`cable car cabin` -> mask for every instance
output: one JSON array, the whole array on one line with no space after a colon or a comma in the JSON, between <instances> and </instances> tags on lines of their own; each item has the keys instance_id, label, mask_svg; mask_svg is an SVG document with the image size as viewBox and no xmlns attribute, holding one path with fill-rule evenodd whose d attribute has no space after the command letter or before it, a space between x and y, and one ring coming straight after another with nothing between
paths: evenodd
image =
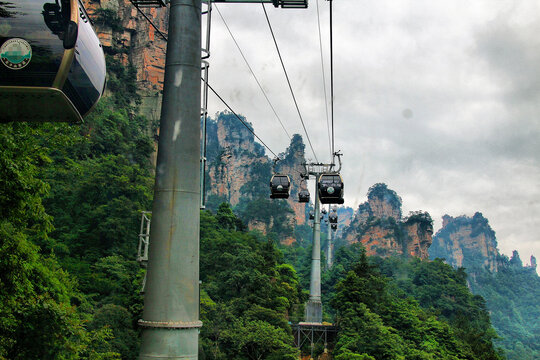
<instances>
[{"instance_id":1,"label":"cable car cabin","mask_svg":"<svg viewBox=\"0 0 540 360\"><path fill-rule=\"evenodd\" d=\"M0 71L0 122L23 121L81 123L82 119L97 103L104 91L106 71L104 54L99 40L92 27L85 9L80 0L1 0L0 5Z\"/></svg>"},{"instance_id":2,"label":"cable car cabin","mask_svg":"<svg viewBox=\"0 0 540 360\"><path fill-rule=\"evenodd\" d=\"M310 195L309 191L304 189L305 190L300 190L299 194L298 195L299 199L298 200L299 203L309 203L310 199Z\"/></svg>"},{"instance_id":3,"label":"cable car cabin","mask_svg":"<svg viewBox=\"0 0 540 360\"><path fill-rule=\"evenodd\" d=\"M331 224L337 224L338 220L338 218L337 213L333 212L332 212L328 215L328 219Z\"/></svg>"},{"instance_id":4,"label":"cable car cabin","mask_svg":"<svg viewBox=\"0 0 540 360\"><path fill-rule=\"evenodd\" d=\"M344 204L343 194L343 190L344 186L342 178L339 174L323 174L319 177L318 186L318 191L320 202L323 204Z\"/></svg>"},{"instance_id":5,"label":"cable car cabin","mask_svg":"<svg viewBox=\"0 0 540 360\"><path fill-rule=\"evenodd\" d=\"M270 181L270 192L271 190L270 198L274 199L281 198L285 199L289 198L290 185L291 185L290 179L288 175L279 175L275 174L277 175L273 175Z\"/></svg>"}]
</instances>

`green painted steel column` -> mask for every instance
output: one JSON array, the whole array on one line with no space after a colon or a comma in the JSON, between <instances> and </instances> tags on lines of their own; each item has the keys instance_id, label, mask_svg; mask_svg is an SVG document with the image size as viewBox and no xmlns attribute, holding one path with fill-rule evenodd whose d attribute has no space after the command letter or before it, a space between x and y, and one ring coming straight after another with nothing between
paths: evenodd
<instances>
[{"instance_id":1,"label":"green painted steel column","mask_svg":"<svg viewBox=\"0 0 540 360\"><path fill-rule=\"evenodd\" d=\"M309 323L322 323L322 317L321 286L321 272L320 225L320 206L318 190L318 183L320 175L316 174L316 184L314 206L315 207L314 212L313 237L311 270L310 283L310 295L305 307L305 321Z\"/></svg>"},{"instance_id":2,"label":"green painted steel column","mask_svg":"<svg viewBox=\"0 0 540 360\"><path fill-rule=\"evenodd\" d=\"M145 360L166 359L198 359L198 332L202 324L199 320L199 252L200 158L201 52L201 0L170 0L169 35L166 58L163 100L162 104L152 219L147 278L143 317L138 323L143 327L142 342L139 359Z\"/></svg>"},{"instance_id":3,"label":"green painted steel column","mask_svg":"<svg viewBox=\"0 0 540 360\"><path fill-rule=\"evenodd\" d=\"M332 259L333 253L332 255L333 245L332 247L333 239L333 230L331 229L330 216L332 210L330 204L328 207L328 221L327 226L328 224L327 231L327 259L326 268L329 269L332 267Z\"/></svg>"}]
</instances>

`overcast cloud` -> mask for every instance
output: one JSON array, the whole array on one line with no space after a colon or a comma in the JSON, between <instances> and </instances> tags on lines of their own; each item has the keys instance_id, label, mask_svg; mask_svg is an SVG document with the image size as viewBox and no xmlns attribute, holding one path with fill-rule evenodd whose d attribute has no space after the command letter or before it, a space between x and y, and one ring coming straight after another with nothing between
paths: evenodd
<instances>
[{"instance_id":1,"label":"overcast cloud","mask_svg":"<svg viewBox=\"0 0 540 360\"><path fill-rule=\"evenodd\" d=\"M334 0L335 137L336 147L344 153L343 173L346 184L346 204L355 208L365 200L368 187L377 182L384 182L402 196L404 214L417 209L429 211L435 221L435 231L440 228L442 214L471 216L477 211L483 212L496 232L500 250L509 256L515 248L527 264L531 254L540 255L540 104L540 3L535 0L505 1L448 1ZM266 6L296 96L318 159L325 162L330 159L317 25L316 0L310 0L309 10L285 10ZM248 70L218 14L213 12L210 82L236 111L246 116L262 139L276 152L284 151L289 141ZM289 133L300 133L307 143L260 5L217 4ZM327 80L329 80L328 2L319 0ZM209 107L211 113L225 109L217 99L211 97ZM315 160L308 146L307 156Z\"/></svg>"}]
</instances>

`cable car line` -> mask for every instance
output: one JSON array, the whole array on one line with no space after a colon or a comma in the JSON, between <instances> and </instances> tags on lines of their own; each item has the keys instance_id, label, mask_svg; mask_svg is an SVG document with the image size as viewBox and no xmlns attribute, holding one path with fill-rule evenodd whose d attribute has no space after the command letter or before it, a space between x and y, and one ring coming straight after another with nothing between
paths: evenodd
<instances>
[{"instance_id":1,"label":"cable car line","mask_svg":"<svg viewBox=\"0 0 540 360\"><path fill-rule=\"evenodd\" d=\"M255 74L236 40L229 27L227 23L221 13L216 3L214 6L216 9L224 24L230 35L246 64L254 79L258 85L263 94L274 113L281 126L290 140L292 139L281 120L276 111L274 107L270 101L266 93Z\"/></svg>"},{"instance_id":2,"label":"cable car line","mask_svg":"<svg viewBox=\"0 0 540 360\"><path fill-rule=\"evenodd\" d=\"M326 83L324 65L323 51L322 42L321 30L320 21L319 4L319 0L316 0L317 18L318 30L321 60L322 77L323 83L324 97L325 101L326 119L328 134L328 140L329 144L330 156L332 159L332 147L331 142L330 127L328 109L328 103L326 87Z\"/></svg>"},{"instance_id":3,"label":"cable car line","mask_svg":"<svg viewBox=\"0 0 540 360\"><path fill-rule=\"evenodd\" d=\"M134 3L133 0L130 0L130 1L134 6L143 16L158 33L165 41L168 41L168 39L164 34L162 31L160 31L152 21L152 20L148 18L148 17L139 7L139 6Z\"/></svg>"},{"instance_id":4,"label":"cable car line","mask_svg":"<svg viewBox=\"0 0 540 360\"><path fill-rule=\"evenodd\" d=\"M270 149L262 139L257 135L255 133L246 123L245 121L240 118L237 114L228 104L213 88L210 84L206 82L206 83L209 88L219 99L236 117L248 130L250 132L271 152L274 156L276 159L281 160L277 154ZM204 78L201 78L202 81L205 82Z\"/></svg>"},{"instance_id":5,"label":"cable car line","mask_svg":"<svg viewBox=\"0 0 540 360\"><path fill-rule=\"evenodd\" d=\"M237 114L228 104L213 88L209 83L205 81L205 79L201 77L201 80L207 84L209 88L219 99L235 116L248 130L250 132L256 137L269 152L273 154L275 158L281 160L277 154L258 136ZM167 37L161 32L143 12L135 5L134 5L145 18L158 32L165 41L168 41ZM228 30L228 27L220 13L218 8L218 12L223 20ZM289 133L284 129L290 139ZM133 3L132 0L129 1ZM241 51L239 47L240 53Z\"/></svg>"},{"instance_id":6,"label":"cable car line","mask_svg":"<svg viewBox=\"0 0 540 360\"><path fill-rule=\"evenodd\" d=\"M334 128L334 82L333 59L333 20L332 22L333 16L332 7L333 1L329 0L330 4L330 57L331 79L331 107L332 141L332 154L336 153L335 152L335 146Z\"/></svg>"},{"instance_id":7,"label":"cable car line","mask_svg":"<svg viewBox=\"0 0 540 360\"><path fill-rule=\"evenodd\" d=\"M318 163L318 160L308 133L304 122L293 90L281 55L270 21L265 8L264 3L261 3L273 40L283 69L285 74L288 85L301 122L308 141L313 154Z\"/></svg>"}]
</instances>

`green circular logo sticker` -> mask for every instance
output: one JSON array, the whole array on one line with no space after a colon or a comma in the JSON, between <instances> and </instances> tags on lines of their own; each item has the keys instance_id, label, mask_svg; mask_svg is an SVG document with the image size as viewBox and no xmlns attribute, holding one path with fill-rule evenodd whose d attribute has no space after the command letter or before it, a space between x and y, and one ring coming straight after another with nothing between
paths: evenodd
<instances>
[{"instance_id":1,"label":"green circular logo sticker","mask_svg":"<svg viewBox=\"0 0 540 360\"><path fill-rule=\"evenodd\" d=\"M23 68L28 65L31 59L32 55L32 50L30 44L26 40L19 38L13 38L6 41L0 48L0 59L3 64L10 69L14 70L18 70Z\"/></svg>"}]
</instances>

